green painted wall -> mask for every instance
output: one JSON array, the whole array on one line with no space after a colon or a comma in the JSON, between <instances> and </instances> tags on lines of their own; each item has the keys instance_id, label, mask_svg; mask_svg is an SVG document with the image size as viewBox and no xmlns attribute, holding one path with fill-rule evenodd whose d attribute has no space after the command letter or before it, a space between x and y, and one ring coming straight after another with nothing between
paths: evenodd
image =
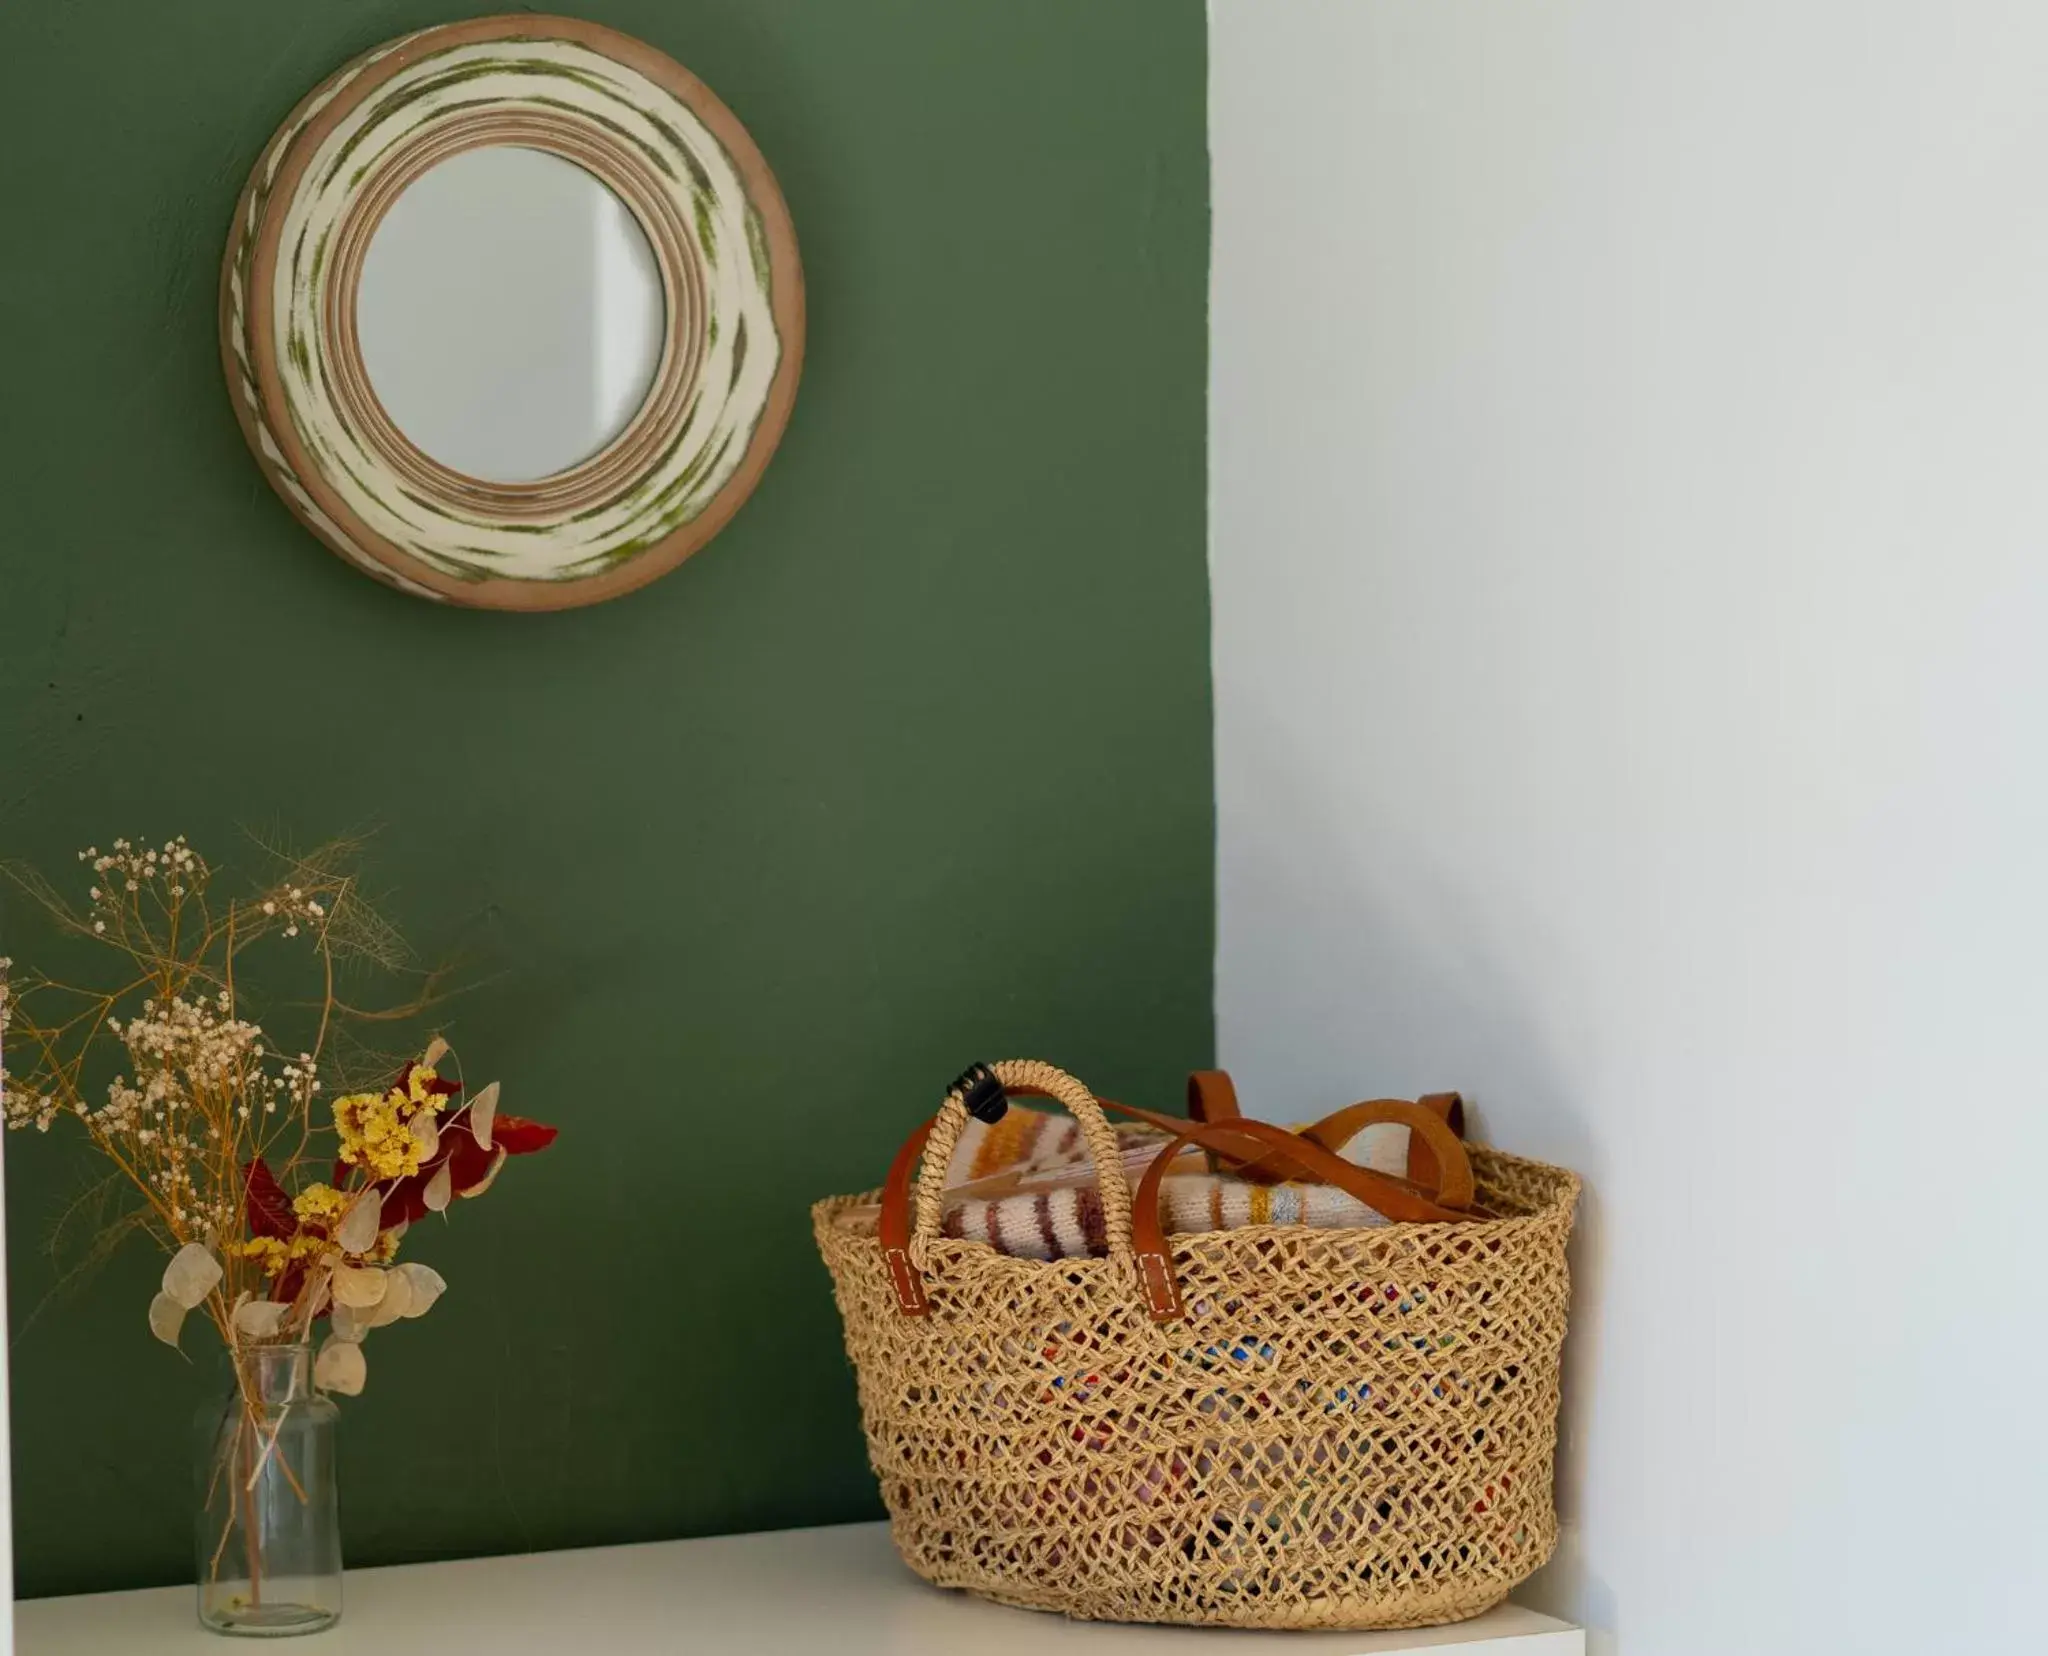
<instances>
[{"instance_id":1,"label":"green painted wall","mask_svg":"<svg viewBox=\"0 0 2048 1656\"><path fill-rule=\"evenodd\" d=\"M373 872L424 949L463 948L499 976L454 1010L465 1057L508 1080L508 1107L559 1121L565 1136L425 1250L454 1286L432 1318L374 1341L372 1386L344 1414L346 1543L356 1564L851 1519L876 1513L807 1200L877 1181L894 1142L966 1059L1050 1055L1126 1097L1174 1100L1182 1070L1209 1057L1212 823L1204 538L1206 207L1204 12L1198 0L592 0L585 13L659 43L704 76L746 120L788 191L806 258L813 333L794 423L761 491L711 549L645 593L597 609L536 619L450 612L399 597L350 572L294 526L245 453L219 383L212 307L229 206L263 139L302 91L359 48L452 13L410 0L20 0L0 10L0 493L0 847L56 868L89 839L182 832L218 848L242 825L278 824L304 839L380 822ZM18 1584L27 1596L187 1576L187 1416L212 1379L149 1342L141 1315L160 1265L137 1250L28 1322L51 1283L38 1247L81 1166L55 1133L7 1145Z\"/></svg>"}]
</instances>

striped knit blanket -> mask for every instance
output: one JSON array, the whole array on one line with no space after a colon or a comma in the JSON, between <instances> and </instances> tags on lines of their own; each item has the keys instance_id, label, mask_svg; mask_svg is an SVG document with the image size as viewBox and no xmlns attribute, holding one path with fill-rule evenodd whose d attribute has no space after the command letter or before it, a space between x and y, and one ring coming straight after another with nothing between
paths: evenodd
<instances>
[{"instance_id":1,"label":"striped knit blanket","mask_svg":"<svg viewBox=\"0 0 2048 1656\"><path fill-rule=\"evenodd\" d=\"M948 1191L941 1221L945 1236L986 1242L1005 1254L1044 1260L1107 1253L1107 1241L1100 1200L1079 1126L1069 1117L1012 1106L995 1126L969 1121L948 1169ZM1328 1229L1386 1224L1384 1216L1349 1194L1328 1186L1291 1183L1263 1185L1227 1175L1170 1172L1162 1181L1162 1206L1169 1235L1269 1224L1299 1224ZM1409 1128L1384 1122L1364 1129L1343 1152L1349 1160L1398 1176L1406 1170ZM1166 1141L1155 1128L1119 1123L1115 1129L1127 1178L1133 1185ZM985 1196L966 1188L1004 1175L1018 1179L1026 1188Z\"/></svg>"}]
</instances>

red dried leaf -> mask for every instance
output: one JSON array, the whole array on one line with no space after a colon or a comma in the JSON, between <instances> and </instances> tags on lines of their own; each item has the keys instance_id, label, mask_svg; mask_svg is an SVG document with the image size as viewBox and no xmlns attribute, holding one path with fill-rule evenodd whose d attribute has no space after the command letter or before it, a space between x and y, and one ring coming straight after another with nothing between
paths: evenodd
<instances>
[{"instance_id":1,"label":"red dried leaf","mask_svg":"<svg viewBox=\"0 0 2048 1656\"><path fill-rule=\"evenodd\" d=\"M494 1148L488 1151L479 1144L470 1128L469 1108L465 1105L440 1122L439 1145L434 1155L422 1163L416 1172L389 1184L383 1196L380 1222L383 1229L422 1220L429 1212L424 1196L428 1185L444 1164L449 1165L452 1188L457 1195L485 1181L499 1149L511 1155L530 1154L549 1147L559 1134L555 1127L515 1116L497 1115L493 1129Z\"/></svg>"},{"instance_id":2,"label":"red dried leaf","mask_svg":"<svg viewBox=\"0 0 2048 1656\"><path fill-rule=\"evenodd\" d=\"M478 1143L470 1126L468 1113L465 1109L451 1126L455 1129L444 1134L443 1143L446 1153L441 1159L451 1163L451 1185L459 1192L477 1183L486 1174L494 1155Z\"/></svg>"},{"instance_id":3,"label":"red dried leaf","mask_svg":"<svg viewBox=\"0 0 2048 1656\"><path fill-rule=\"evenodd\" d=\"M296 1233L299 1225L290 1200L263 1158L258 1157L244 1165L244 1219L250 1236L259 1238L288 1239Z\"/></svg>"},{"instance_id":4,"label":"red dried leaf","mask_svg":"<svg viewBox=\"0 0 2048 1656\"><path fill-rule=\"evenodd\" d=\"M493 1143L513 1156L539 1152L552 1144L558 1136L558 1128L512 1115L498 1114L492 1128Z\"/></svg>"},{"instance_id":5,"label":"red dried leaf","mask_svg":"<svg viewBox=\"0 0 2048 1656\"><path fill-rule=\"evenodd\" d=\"M380 1223L387 1230L402 1222L417 1222L429 1212L424 1198L427 1185L442 1165L452 1162L451 1179L457 1190L476 1182L488 1168L490 1154L477 1145L469 1129L466 1107L441 1124L438 1148L433 1156L425 1160L417 1171L392 1183L385 1192Z\"/></svg>"},{"instance_id":6,"label":"red dried leaf","mask_svg":"<svg viewBox=\"0 0 2048 1656\"><path fill-rule=\"evenodd\" d=\"M415 1175L398 1181L387 1190L382 1199L380 1225L385 1231L404 1224L416 1223L428 1213L424 1200L426 1175Z\"/></svg>"}]
</instances>

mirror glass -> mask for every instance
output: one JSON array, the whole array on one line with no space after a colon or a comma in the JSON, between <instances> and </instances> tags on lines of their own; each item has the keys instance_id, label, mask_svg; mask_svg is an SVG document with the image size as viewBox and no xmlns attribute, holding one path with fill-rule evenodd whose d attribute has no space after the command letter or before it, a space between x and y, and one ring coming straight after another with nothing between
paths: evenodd
<instances>
[{"instance_id":1,"label":"mirror glass","mask_svg":"<svg viewBox=\"0 0 2048 1656\"><path fill-rule=\"evenodd\" d=\"M646 397L661 358L666 306L653 251L631 210L590 172L552 153L497 145L459 153L422 174L396 198L367 248L357 300L358 338L371 385L391 420L424 453L458 472L493 482L530 482L564 471L599 451L623 430Z\"/></svg>"}]
</instances>

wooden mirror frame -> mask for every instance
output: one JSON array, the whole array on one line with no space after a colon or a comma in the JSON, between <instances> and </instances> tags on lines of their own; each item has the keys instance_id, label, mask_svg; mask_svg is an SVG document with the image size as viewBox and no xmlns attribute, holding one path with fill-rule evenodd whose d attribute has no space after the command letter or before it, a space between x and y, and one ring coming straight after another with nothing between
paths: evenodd
<instances>
[{"instance_id":1,"label":"wooden mirror frame","mask_svg":"<svg viewBox=\"0 0 2048 1656\"><path fill-rule=\"evenodd\" d=\"M804 296L794 228L772 172L740 122L704 84L656 48L605 27L569 18L514 14L440 26L384 43L347 64L301 101L262 152L238 205L220 283L223 361L237 417L267 479L306 526L355 567L407 593L471 607L544 611L598 602L638 588L672 569L724 527L758 482L790 416L804 347ZM665 295L666 338L648 395L622 431L587 460L533 483L492 483L435 462L400 431L374 395L356 332L356 298L367 248L392 201L425 170L457 153L487 145L515 145L551 152L591 172L630 209L652 248Z\"/></svg>"}]
</instances>

